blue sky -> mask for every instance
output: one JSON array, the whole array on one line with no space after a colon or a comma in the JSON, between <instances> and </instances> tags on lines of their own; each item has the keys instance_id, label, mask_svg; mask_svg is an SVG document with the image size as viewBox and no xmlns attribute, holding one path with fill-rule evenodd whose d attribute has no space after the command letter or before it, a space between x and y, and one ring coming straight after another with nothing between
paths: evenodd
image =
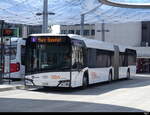
<instances>
[{"instance_id":1,"label":"blue sky","mask_svg":"<svg viewBox=\"0 0 150 115\"><path fill-rule=\"evenodd\" d=\"M42 12L43 0L0 0L0 18L5 20L7 22L15 23L34 24L42 24L42 16L36 16L35 14L39 12ZM49 0L49 11L56 13L54 16L49 16L49 24L73 24L80 23L80 17L81 13L87 12L100 4L97 0ZM103 6L97 9L96 11L89 14L85 16L86 23L99 23L103 20L105 20L107 24L108 23L119 23L139 21L145 21L150 20L150 10L140 9L134 9L116 8L111 6L107 6L103 5ZM140 3L150 3L150 0L112 0L115 1L125 2Z\"/></svg>"}]
</instances>

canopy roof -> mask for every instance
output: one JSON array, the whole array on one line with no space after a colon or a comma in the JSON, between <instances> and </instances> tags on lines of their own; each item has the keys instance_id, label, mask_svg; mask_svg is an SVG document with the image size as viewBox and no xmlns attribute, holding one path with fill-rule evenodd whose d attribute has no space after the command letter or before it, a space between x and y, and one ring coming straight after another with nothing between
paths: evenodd
<instances>
[{"instance_id":1,"label":"canopy roof","mask_svg":"<svg viewBox=\"0 0 150 115\"><path fill-rule=\"evenodd\" d=\"M80 22L81 14L85 13L93 9L95 9L93 11L85 15L85 23L101 23L104 19L105 23L123 23L127 22L146 21L150 21L150 9L141 9L123 8L115 7L111 6L103 5L98 1L100 0L49 0L49 12L53 12L56 14L54 15L49 15L49 24L79 24ZM36 13L41 13L43 10L43 0L0 0L0 19L10 23L16 23L27 24L31 25L42 24L42 16L37 16ZM134 3L150 3L150 0L113 0L111 1Z\"/></svg>"}]
</instances>

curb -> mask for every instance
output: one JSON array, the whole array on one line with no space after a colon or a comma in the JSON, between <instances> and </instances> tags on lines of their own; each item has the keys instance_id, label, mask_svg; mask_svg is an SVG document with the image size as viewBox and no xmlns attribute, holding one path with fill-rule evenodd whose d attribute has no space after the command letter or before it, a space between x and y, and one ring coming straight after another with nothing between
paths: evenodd
<instances>
[{"instance_id":1,"label":"curb","mask_svg":"<svg viewBox=\"0 0 150 115\"><path fill-rule=\"evenodd\" d=\"M25 86L23 85L20 85L16 86L6 86L1 88L0 86L0 92L12 90L21 89L25 89Z\"/></svg>"}]
</instances>

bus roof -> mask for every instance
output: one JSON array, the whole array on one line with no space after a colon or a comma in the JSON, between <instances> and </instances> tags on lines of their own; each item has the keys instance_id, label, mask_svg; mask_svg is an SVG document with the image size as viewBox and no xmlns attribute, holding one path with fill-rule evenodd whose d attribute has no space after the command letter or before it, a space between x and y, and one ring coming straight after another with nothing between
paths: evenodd
<instances>
[{"instance_id":1,"label":"bus roof","mask_svg":"<svg viewBox=\"0 0 150 115\"><path fill-rule=\"evenodd\" d=\"M29 36L36 36L34 37L39 36L67 36L71 39L75 39L82 40L85 42L86 46L86 47L90 48L103 49L107 50L114 51L114 45L117 45L119 48L120 52L125 52L126 49L130 49L134 50L135 49L129 46L126 46L115 44L110 43L101 41L99 40L95 40L80 36L81 35L71 34L56 34L46 33L44 34L32 34Z\"/></svg>"}]
</instances>

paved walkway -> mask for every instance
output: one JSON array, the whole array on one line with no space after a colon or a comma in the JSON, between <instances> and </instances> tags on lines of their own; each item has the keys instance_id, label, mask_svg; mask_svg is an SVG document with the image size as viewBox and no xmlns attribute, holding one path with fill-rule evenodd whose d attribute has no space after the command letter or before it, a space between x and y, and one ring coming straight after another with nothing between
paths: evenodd
<instances>
[{"instance_id":1,"label":"paved walkway","mask_svg":"<svg viewBox=\"0 0 150 115\"><path fill-rule=\"evenodd\" d=\"M6 80L3 82L4 83L0 85L0 92L5 91L19 89L24 89L25 88L24 83L23 81L18 81L12 82L11 80L10 85L8 80Z\"/></svg>"},{"instance_id":2,"label":"paved walkway","mask_svg":"<svg viewBox=\"0 0 150 115\"><path fill-rule=\"evenodd\" d=\"M138 75L134 77L133 77L129 80L122 80L110 83L93 85L83 90L79 88L73 89L56 89L58 88L42 89L42 88L31 90L15 90L0 92L0 104L3 106L0 106L0 112L146 112L145 114L150 111L150 78L147 74L147 76Z\"/></svg>"}]
</instances>

